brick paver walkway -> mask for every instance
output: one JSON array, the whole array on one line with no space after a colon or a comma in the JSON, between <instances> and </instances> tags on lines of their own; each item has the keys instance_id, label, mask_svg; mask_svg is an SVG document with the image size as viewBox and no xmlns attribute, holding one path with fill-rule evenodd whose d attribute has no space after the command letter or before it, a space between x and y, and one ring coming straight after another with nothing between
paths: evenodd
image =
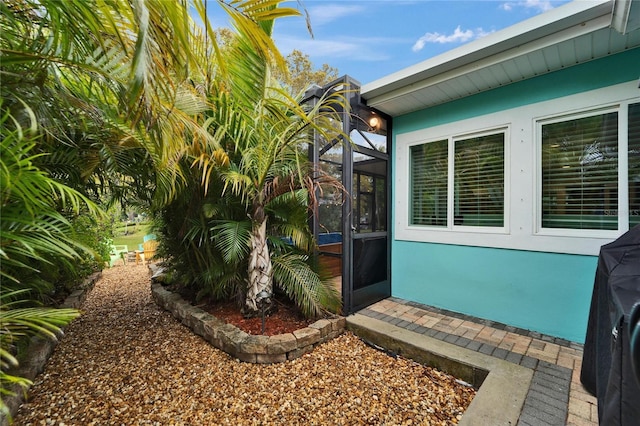
<instances>
[{"instance_id":1,"label":"brick paver walkway","mask_svg":"<svg viewBox=\"0 0 640 426\"><path fill-rule=\"evenodd\" d=\"M379 319L414 332L425 335L527 367L534 369L534 375L517 425L556 425L597 426L598 422L596 398L592 396L584 389L579 379L582 360L582 345L562 339L494 322L439 309L392 297L388 298L359 311L360 314Z\"/></svg>"}]
</instances>

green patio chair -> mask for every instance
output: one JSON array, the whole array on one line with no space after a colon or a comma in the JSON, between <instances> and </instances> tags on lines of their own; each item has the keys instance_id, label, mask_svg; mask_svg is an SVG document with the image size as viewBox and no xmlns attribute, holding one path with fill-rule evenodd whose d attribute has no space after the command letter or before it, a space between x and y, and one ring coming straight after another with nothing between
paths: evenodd
<instances>
[{"instance_id":1,"label":"green patio chair","mask_svg":"<svg viewBox=\"0 0 640 426\"><path fill-rule=\"evenodd\" d=\"M123 258L122 257L122 253L128 253L128 249L127 245L111 245L109 267L113 267L116 260Z\"/></svg>"}]
</instances>

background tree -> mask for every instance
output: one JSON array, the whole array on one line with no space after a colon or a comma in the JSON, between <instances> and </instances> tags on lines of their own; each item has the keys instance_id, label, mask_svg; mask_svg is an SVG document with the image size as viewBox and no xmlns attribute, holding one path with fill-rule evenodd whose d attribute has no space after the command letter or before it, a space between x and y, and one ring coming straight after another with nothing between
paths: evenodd
<instances>
[{"instance_id":1,"label":"background tree","mask_svg":"<svg viewBox=\"0 0 640 426\"><path fill-rule=\"evenodd\" d=\"M338 69L330 66L324 63L319 69L314 69L314 66L308 55L296 49L295 49L286 57L287 69L284 73L277 70L273 71L276 77L284 85L290 88L290 93L294 96L299 96L305 92L313 85L323 86L338 78L339 74Z\"/></svg>"}]
</instances>

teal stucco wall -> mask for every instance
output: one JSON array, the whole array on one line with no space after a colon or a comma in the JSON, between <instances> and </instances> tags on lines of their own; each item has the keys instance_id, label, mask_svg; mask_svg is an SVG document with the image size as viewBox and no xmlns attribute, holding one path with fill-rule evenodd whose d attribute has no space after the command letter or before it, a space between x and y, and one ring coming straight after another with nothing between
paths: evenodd
<instances>
[{"instance_id":1,"label":"teal stucco wall","mask_svg":"<svg viewBox=\"0 0 640 426\"><path fill-rule=\"evenodd\" d=\"M582 343L585 337L588 313L598 257L439 244L393 241L392 293L396 297L500 322Z\"/></svg>"},{"instance_id":2,"label":"teal stucco wall","mask_svg":"<svg viewBox=\"0 0 640 426\"><path fill-rule=\"evenodd\" d=\"M392 239L392 292L393 296L504 323L582 343L585 337L588 313L598 257L576 255L404 241ZM566 96L630 81L638 78L638 68L629 64L640 64L640 49L636 49L562 70L439 106L394 118L393 135L404 133L516 107ZM394 179L393 193L399 190ZM394 174L397 166L392 163Z\"/></svg>"}]
</instances>

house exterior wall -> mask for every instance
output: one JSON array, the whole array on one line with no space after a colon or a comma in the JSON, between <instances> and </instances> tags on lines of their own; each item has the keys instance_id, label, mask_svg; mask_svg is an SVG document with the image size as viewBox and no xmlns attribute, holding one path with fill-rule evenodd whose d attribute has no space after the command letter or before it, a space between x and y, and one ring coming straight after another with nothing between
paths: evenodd
<instances>
[{"instance_id":1,"label":"house exterior wall","mask_svg":"<svg viewBox=\"0 0 640 426\"><path fill-rule=\"evenodd\" d=\"M539 141L539 122L547 118L601 109L619 109L623 128L627 104L640 101L636 63L640 63L640 49L636 49L531 79L450 103L394 118L393 193L392 292L394 296L512 325L579 342L584 342L589 307L599 248L625 231L628 226L623 217L618 231L545 231L539 227ZM416 227L409 224L409 147L457 133L484 131L493 129L505 130L505 224L499 229L489 229ZM626 146L626 136L619 140L621 152ZM619 168L626 168L626 157L620 159ZM620 173L619 178L626 178L626 173Z\"/></svg>"}]
</instances>

